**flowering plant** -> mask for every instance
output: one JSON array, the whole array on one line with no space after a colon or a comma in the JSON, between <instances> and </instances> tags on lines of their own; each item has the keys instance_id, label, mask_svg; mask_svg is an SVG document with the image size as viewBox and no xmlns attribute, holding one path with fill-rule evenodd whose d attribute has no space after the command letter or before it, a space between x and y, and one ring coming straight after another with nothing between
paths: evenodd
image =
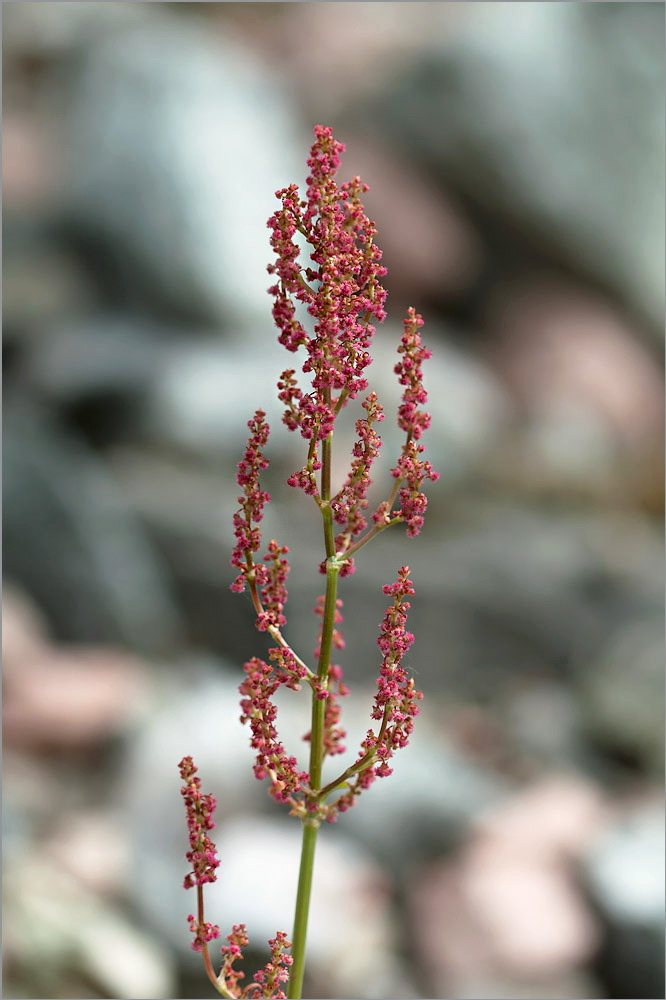
<instances>
[{"instance_id":1,"label":"flowering plant","mask_svg":"<svg viewBox=\"0 0 666 1000\"><path fill-rule=\"evenodd\" d=\"M262 559L260 524L269 495L259 486L269 428L261 408L249 422L250 437L238 470L240 508L234 517L235 543L231 563L239 572L230 589L250 594L259 631L267 632L275 645L268 650L268 662L256 656L245 664L241 695L241 721L249 724L257 779L269 781L269 793L302 821L303 837L292 941L281 931L270 941L271 959L245 988L241 984L244 974L233 967L248 942L244 924L235 925L222 949L223 961L219 975L213 968L207 944L219 936L219 927L204 920L204 884L215 880L219 861L210 835L215 799L203 793L191 756L180 763L189 831L191 872L185 877L185 888L197 887L198 909L188 920L211 983L224 998L300 998L302 989L307 925L317 832L322 820L333 822L377 779L391 775L390 761L396 750L407 745L422 695L401 663L414 638L405 628L410 597L414 592L407 565L400 568L395 582L382 588L392 600L381 624L378 642L382 658L369 728L354 763L324 785L322 775L323 761L345 751L339 698L349 693L338 665L331 662L333 650L343 648L338 579L353 573L356 554L387 527L404 522L409 537L420 533L427 505L422 483L439 478L423 455L422 435L430 423L422 380L422 364L430 355L420 341L421 316L409 308L395 368L403 393L397 420L406 437L392 474L391 494L366 518L371 467L382 443L375 427L385 416L374 391L362 401L349 473L336 493L331 485L331 453L335 422L344 407L369 387L364 373L371 361L372 321L385 319L382 254L374 242L377 230L365 213L360 197L367 188L358 177L338 187L336 176L344 146L333 138L331 129L317 125L308 165L310 169L305 199L294 184L275 193L282 205L268 221L276 262L267 269L277 279L269 290L280 342L290 353L304 353L302 369L312 383L308 392L299 386L295 369L287 368L278 379L278 397L285 407L283 422L307 441L306 463L287 482L313 499L322 517L325 557L319 566L327 585L314 611L321 619L313 669L298 656L284 636L288 548L271 539ZM281 684L297 692L306 684L312 696L309 770L300 770L296 757L289 755L277 733L274 695ZM300 302L314 322L311 334L296 316ZM297 233L310 249L310 263L301 265Z\"/></svg>"}]
</instances>

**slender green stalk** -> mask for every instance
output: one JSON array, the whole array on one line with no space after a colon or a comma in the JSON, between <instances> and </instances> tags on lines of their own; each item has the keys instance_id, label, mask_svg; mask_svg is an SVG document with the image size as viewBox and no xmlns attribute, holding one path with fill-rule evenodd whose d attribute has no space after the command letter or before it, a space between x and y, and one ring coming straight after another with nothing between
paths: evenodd
<instances>
[{"instance_id":1,"label":"slender green stalk","mask_svg":"<svg viewBox=\"0 0 666 1000\"><path fill-rule=\"evenodd\" d=\"M302 988L305 962L305 949L313 873L315 850L319 820L307 818L303 822L303 835L296 905L292 938L291 954L293 958L287 993L289 1000L300 1000Z\"/></svg>"},{"instance_id":2,"label":"slender green stalk","mask_svg":"<svg viewBox=\"0 0 666 1000\"><path fill-rule=\"evenodd\" d=\"M322 444L321 499L320 508L322 513L327 561L325 600L317 675L320 684L327 685L335 620L339 566L335 558L335 544L332 511L330 506L331 454L332 433ZM291 953L293 960L288 988L288 1000L300 1000L304 973L307 929L317 834L320 820L307 815L303 820L303 836L292 941ZM314 791L320 790L324 751L325 700L317 698L313 690L311 723L309 780L310 788Z\"/></svg>"}]
</instances>

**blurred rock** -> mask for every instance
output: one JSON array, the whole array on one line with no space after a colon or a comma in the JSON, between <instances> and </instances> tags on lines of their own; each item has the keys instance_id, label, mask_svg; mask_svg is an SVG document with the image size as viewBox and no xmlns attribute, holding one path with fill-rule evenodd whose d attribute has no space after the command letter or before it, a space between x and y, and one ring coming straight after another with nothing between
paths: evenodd
<instances>
[{"instance_id":1,"label":"blurred rock","mask_svg":"<svg viewBox=\"0 0 666 1000\"><path fill-rule=\"evenodd\" d=\"M2 601L2 655L5 666L13 664L15 665L38 658L48 648L47 639L48 630L46 622L34 603L18 589L8 583L3 586Z\"/></svg>"},{"instance_id":2,"label":"blurred rock","mask_svg":"<svg viewBox=\"0 0 666 1000\"><path fill-rule=\"evenodd\" d=\"M583 877L604 925L604 941L598 960L598 971L611 996L658 998L664 996L664 820L663 801L628 810L598 836L590 846L583 864Z\"/></svg>"},{"instance_id":3,"label":"blurred rock","mask_svg":"<svg viewBox=\"0 0 666 1000\"><path fill-rule=\"evenodd\" d=\"M607 806L601 793L592 783L572 775L563 774L546 778L529 786L494 810L486 812L475 824L477 839L501 843L522 856L549 857L566 861L579 857L599 829L607 815Z\"/></svg>"},{"instance_id":4,"label":"blurred rock","mask_svg":"<svg viewBox=\"0 0 666 1000\"><path fill-rule=\"evenodd\" d=\"M37 2L26 2L8 10L4 25L4 42L10 55L18 57L37 56L54 58L79 52L104 35L125 27L152 21L156 15L150 8L124 3L111 5L101 4L83 4L62 0L44 6Z\"/></svg>"},{"instance_id":5,"label":"blurred rock","mask_svg":"<svg viewBox=\"0 0 666 1000\"><path fill-rule=\"evenodd\" d=\"M457 860L423 868L421 879L412 886L414 930L425 971L437 995L468 997L526 996L551 997L599 995L587 983L581 992L568 992L581 986L580 972L595 952L599 930L575 887L571 863L593 836L602 815L600 799L592 786L566 778L530 788L480 819L473 834Z\"/></svg>"},{"instance_id":6,"label":"blurred rock","mask_svg":"<svg viewBox=\"0 0 666 1000\"><path fill-rule=\"evenodd\" d=\"M580 672L580 695L585 727L590 737L631 766L650 771L658 780L663 776L664 764L664 646L663 611L655 608L653 612L624 623L610 632L587 670Z\"/></svg>"},{"instance_id":7,"label":"blurred rock","mask_svg":"<svg viewBox=\"0 0 666 1000\"><path fill-rule=\"evenodd\" d=\"M483 353L510 387L522 406L532 413L544 413L569 402L598 414L619 446L639 447L652 437L663 434L663 372L658 360L641 341L641 331L600 296L563 280L543 275L533 276L528 285L508 286L493 304L495 339Z\"/></svg>"},{"instance_id":8,"label":"blurred rock","mask_svg":"<svg viewBox=\"0 0 666 1000\"><path fill-rule=\"evenodd\" d=\"M388 271L386 282L389 292L389 310L396 321L401 318L392 311L401 308L396 302L420 303L445 300L461 295L476 279L484 264L484 252L481 240L471 221L453 198L430 179L413 158L407 156L393 144L385 146L368 135L355 134L347 126L344 130L344 139L347 149L343 163L354 174L358 173L371 188L364 198L367 212L378 224L378 239ZM426 327L425 337L430 345L432 340ZM427 317L426 306L421 306L420 311Z\"/></svg>"},{"instance_id":9,"label":"blurred rock","mask_svg":"<svg viewBox=\"0 0 666 1000\"><path fill-rule=\"evenodd\" d=\"M85 812L77 812L61 819L41 847L44 855L63 873L71 876L93 893L101 897L114 898L121 893L126 882L129 852L124 833L123 826L118 817L109 810L105 812L89 810Z\"/></svg>"},{"instance_id":10,"label":"blurred rock","mask_svg":"<svg viewBox=\"0 0 666 1000\"><path fill-rule=\"evenodd\" d=\"M27 660L5 660L3 710L2 714L4 738L7 746L40 751L85 751L105 743L122 732L134 718L145 693L139 665L122 654L100 649L68 649L45 648L37 657Z\"/></svg>"},{"instance_id":11,"label":"blurred rock","mask_svg":"<svg viewBox=\"0 0 666 1000\"><path fill-rule=\"evenodd\" d=\"M112 32L89 47L83 67L73 80L69 107L68 216L88 248L100 257L100 271L113 280L116 293L170 314L213 323L228 321L251 337L266 315L267 263L271 258L265 222L276 207L274 192L303 174L302 157L295 152L307 148L308 139L296 126L294 113L274 76L268 75L249 50L209 35L181 19L164 15L145 27Z\"/></svg>"},{"instance_id":12,"label":"blurred rock","mask_svg":"<svg viewBox=\"0 0 666 1000\"><path fill-rule=\"evenodd\" d=\"M174 449L214 465L222 473L233 470L233 477L247 441L247 424L257 408L264 409L273 432L267 450L273 462L284 452L299 456L292 459L301 465L301 439L289 434L280 423L284 407L278 400L276 385L281 371L294 361L278 343L270 314L270 302L267 294L260 304L263 308L263 318L254 336L240 328L236 329L231 342L192 337L189 344L182 338L165 346L156 368L153 389L147 400L142 430L146 439L158 446Z\"/></svg>"},{"instance_id":13,"label":"blurred rock","mask_svg":"<svg viewBox=\"0 0 666 1000\"><path fill-rule=\"evenodd\" d=\"M125 432L130 421L135 425L140 414L139 400L149 392L163 348L162 339L163 331L157 324L151 325L137 318L99 314L59 324L51 322L27 338L28 357L22 371L28 387L42 399L66 412L88 405L102 411L104 407L118 420L116 409L125 408Z\"/></svg>"},{"instance_id":14,"label":"blurred rock","mask_svg":"<svg viewBox=\"0 0 666 1000\"><path fill-rule=\"evenodd\" d=\"M55 135L48 117L34 112L28 113L13 109L6 114L3 123L5 133L3 144L3 191L8 219L21 215L32 215L52 209L62 182L60 171L61 162ZM37 287L33 286L33 292L44 293ZM11 12L7 21L12 22Z\"/></svg>"},{"instance_id":15,"label":"blurred rock","mask_svg":"<svg viewBox=\"0 0 666 1000\"><path fill-rule=\"evenodd\" d=\"M658 333L663 333L664 293L664 115L663 8L653 4L482 4L469 5L463 28L451 42L448 16L443 12L441 30L432 27L433 44L425 58L365 107L363 122L416 152L437 178L446 177L480 209L520 233L528 245L544 245L564 263L607 285Z\"/></svg>"},{"instance_id":16,"label":"blurred rock","mask_svg":"<svg viewBox=\"0 0 666 1000\"><path fill-rule=\"evenodd\" d=\"M4 569L8 578L19 583L40 607L58 638L79 641L123 643L138 650L153 652L172 648L178 640L179 618L165 584L164 573L157 558L111 478L96 457L78 439L56 425L51 414L6 397L3 467L4 473Z\"/></svg>"},{"instance_id":17,"label":"blurred rock","mask_svg":"<svg viewBox=\"0 0 666 1000\"><path fill-rule=\"evenodd\" d=\"M5 259L3 264L4 324L9 336L23 352L35 347L35 342L26 336L37 330L52 330L57 321L66 321L78 313L90 311L93 295L84 269L74 256L48 240L43 232L23 234L13 231L9 224L5 232ZM38 346L46 351L59 349L59 337L54 337L54 347L47 336L40 336ZM73 368L81 368L81 360L77 359ZM37 364L42 362L37 354Z\"/></svg>"},{"instance_id":18,"label":"blurred rock","mask_svg":"<svg viewBox=\"0 0 666 1000\"><path fill-rule=\"evenodd\" d=\"M501 292L489 308L492 337L482 353L512 393L525 421L511 443L496 455L497 475L514 484L527 476L554 489L584 490L592 496L615 497L633 504L641 500L642 482L658 451L663 449L664 392L661 365L641 342L640 331L600 297L561 280L533 275L521 286Z\"/></svg>"},{"instance_id":19,"label":"blurred rock","mask_svg":"<svg viewBox=\"0 0 666 1000\"><path fill-rule=\"evenodd\" d=\"M49 861L29 853L13 854L5 872L4 899L5 912L9 929L4 941L4 960L20 982L32 987L31 997L60 996L69 987L67 995L121 997L131 1000L153 1000L173 994L175 983L175 967L169 951L157 944L141 926L133 924L118 907L107 902L103 903ZM23 928L30 928L30 935L24 933Z\"/></svg>"},{"instance_id":20,"label":"blurred rock","mask_svg":"<svg viewBox=\"0 0 666 1000\"><path fill-rule=\"evenodd\" d=\"M531 765L569 769L585 768L589 765L589 751L585 734L581 709L575 691L564 681L550 681L538 680L530 684L522 684L516 691L510 691L497 707L500 724L519 752L529 759Z\"/></svg>"}]
</instances>

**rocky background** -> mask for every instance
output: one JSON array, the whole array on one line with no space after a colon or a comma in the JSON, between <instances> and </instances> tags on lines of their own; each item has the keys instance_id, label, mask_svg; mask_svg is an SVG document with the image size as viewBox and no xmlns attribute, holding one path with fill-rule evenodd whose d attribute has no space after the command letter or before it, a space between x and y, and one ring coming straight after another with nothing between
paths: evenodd
<instances>
[{"instance_id":1,"label":"rocky background","mask_svg":"<svg viewBox=\"0 0 666 1000\"><path fill-rule=\"evenodd\" d=\"M363 175L389 273L389 320L377 334L373 384L389 410L399 396L390 373L402 315L411 303L425 315L431 409L430 458L440 472L424 533L410 542L398 530L368 549L344 587L349 746L363 735L377 667L376 630L385 604L380 587L408 560L414 578L412 668L426 698L412 746L355 810L320 836L306 996L342 998L642 998L663 996L663 622L664 8L652 3L143 3L12 3L4 6L4 725L5 997L195 998L209 991L185 924L192 902L181 888L186 840L176 763L191 752L218 801L221 878L210 893L208 917L223 926L244 920L258 951L278 927L290 930L300 832L252 778L247 732L238 723L237 689L244 659L265 649L247 603L229 591L236 467L252 410L263 404L274 422L266 529L293 549L288 635L305 656L313 644L321 549L314 512L283 485L301 459L298 441L280 432L273 384L284 362L272 330L265 266L271 257L265 225L278 187L303 178L313 124L331 124L348 149L340 176ZM303 732L305 701L291 695L281 709L283 732ZM384 472L398 440L386 420Z\"/></svg>"}]
</instances>

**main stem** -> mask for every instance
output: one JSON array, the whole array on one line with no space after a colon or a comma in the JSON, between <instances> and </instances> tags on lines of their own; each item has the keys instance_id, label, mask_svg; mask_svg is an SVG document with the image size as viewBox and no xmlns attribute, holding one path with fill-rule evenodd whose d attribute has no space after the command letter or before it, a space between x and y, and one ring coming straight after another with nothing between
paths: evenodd
<instances>
[{"instance_id":1,"label":"main stem","mask_svg":"<svg viewBox=\"0 0 666 1000\"><path fill-rule=\"evenodd\" d=\"M326 589L321 641L317 673L320 684L327 688L335 618L339 567L335 559L335 546L332 511L330 506L331 488L331 434L322 443L321 500L326 556ZM291 953L293 960L287 994L289 1000L300 1000L304 973L307 929L312 883L316 842L320 819L315 816L306 816L303 820L303 834ZM313 691L310 742L309 784L313 791L320 791L324 749L325 700L317 698ZM330 405L330 390L326 402Z\"/></svg>"}]
</instances>

